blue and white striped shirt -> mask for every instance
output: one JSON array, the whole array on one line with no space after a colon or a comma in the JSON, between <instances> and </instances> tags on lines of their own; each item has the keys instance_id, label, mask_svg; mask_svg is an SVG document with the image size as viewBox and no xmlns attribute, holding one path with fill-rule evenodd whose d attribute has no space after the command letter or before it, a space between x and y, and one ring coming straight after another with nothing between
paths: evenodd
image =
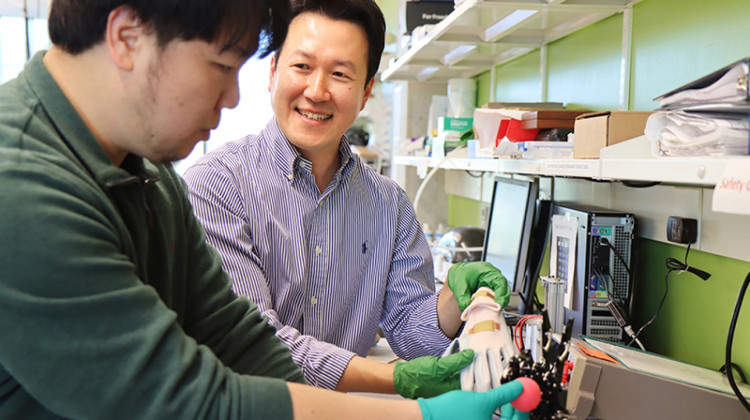
<instances>
[{"instance_id":1,"label":"blue and white striped shirt","mask_svg":"<svg viewBox=\"0 0 750 420\"><path fill-rule=\"evenodd\" d=\"M303 158L281 133L273 118L262 132L227 144L203 157L185 173L194 210L206 228L208 240L222 255L224 267L233 278L235 291L257 303L261 311L278 330L277 335L291 349L293 357L310 383L316 386L334 389L353 354L365 356L372 345L379 325L396 355L406 359L427 355L440 355L451 341L439 329L430 250L408 197L394 181L377 173L352 154L344 137L339 148L342 164L328 187L321 194L315 184L310 162Z\"/></svg>"}]
</instances>

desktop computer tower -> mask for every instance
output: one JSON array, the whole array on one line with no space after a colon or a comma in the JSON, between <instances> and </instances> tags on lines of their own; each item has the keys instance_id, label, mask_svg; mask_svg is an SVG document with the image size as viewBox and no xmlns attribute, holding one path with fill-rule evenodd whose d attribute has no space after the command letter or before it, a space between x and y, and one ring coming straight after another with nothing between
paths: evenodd
<instances>
[{"instance_id":1,"label":"desktop computer tower","mask_svg":"<svg viewBox=\"0 0 750 420\"><path fill-rule=\"evenodd\" d=\"M622 329L610 307L610 301L615 301L624 312L629 308L632 290L631 261L635 222L635 218L632 214L589 206L567 203L554 203L552 213L552 251L550 259L551 276L564 281L566 288L564 319L574 318L572 336L585 335L615 342L623 341ZM572 282L567 278L573 276Z\"/></svg>"}]
</instances>

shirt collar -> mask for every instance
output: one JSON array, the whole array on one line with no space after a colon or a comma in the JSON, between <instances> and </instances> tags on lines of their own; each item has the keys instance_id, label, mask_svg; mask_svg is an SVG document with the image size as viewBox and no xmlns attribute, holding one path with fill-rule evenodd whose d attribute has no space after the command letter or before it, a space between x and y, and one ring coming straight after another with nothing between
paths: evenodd
<instances>
[{"instance_id":1,"label":"shirt collar","mask_svg":"<svg viewBox=\"0 0 750 420\"><path fill-rule=\"evenodd\" d=\"M285 178L292 182L298 172L294 169L303 170L309 173L311 170L311 162L302 157L300 153L284 135L278 125L278 120L274 117L269 122L264 129L261 136L266 144L264 146L271 151L271 156L274 163ZM344 178L351 172L355 161L348 142L343 135L339 144L339 153L341 157L341 164L336 174L335 178Z\"/></svg>"},{"instance_id":2,"label":"shirt collar","mask_svg":"<svg viewBox=\"0 0 750 420\"><path fill-rule=\"evenodd\" d=\"M151 179L158 178L158 170L155 165L137 156L131 155L126 158L128 170L118 167L113 164L100 144L50 73L43 61L43 57L46 51L39 51L26 65L24 71L21 75L38 99L39 103L55 126L62 140L84 166L99 185L105 188L109 185L118 183L135 175L143 179Z\"/></svg>"}]
</instances>

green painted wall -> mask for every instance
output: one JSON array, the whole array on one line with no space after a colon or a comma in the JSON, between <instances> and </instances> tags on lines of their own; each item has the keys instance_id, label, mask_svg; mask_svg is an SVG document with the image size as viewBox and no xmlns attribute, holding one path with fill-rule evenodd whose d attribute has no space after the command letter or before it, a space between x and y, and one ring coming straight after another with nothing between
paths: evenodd
<instances>
[{"instance_id":1,"label":"green painted wall","mask_svg":"<svg viewBox=\"0 0 750 420\"><path fill-rule=\"evenodd\" d=\"M741 283L750 270L749 263L691 250L688 256L688 264L713 274L707 282L687 272L682 273L674 272L669 276L668 293L663 308L653 323L643 332L643 342L649 350L706 367L717 369L724 364L724 355L729 324ZM634 302L634 322L638 327L648 321L656 310L665 290L665 260L670 257L684 262L685 248L641 239L636 242L638 264L635 273ZM750 352L746 351L750 343L750 299L746 298L745 306L738 319L733 348L733 362L740 366L746 373L750 372Z\"/></svg>"},{"instance_id":2,"label":"green painted wall","mask_svg":"<svg viewBox=\"0 0 750 420\"><path fill-rule=\"evenodd\" d=\"M605 109L618 109L619 97L619 84L622 23L622 15L618 14L548 45L548 100L554 102L563 102L567 108L596 110Z\"/></svg>"},{"instance_id":3,"label":"green painted wall","mask_svg":"<svg viewBox=\"0 0 750 420\"><path fill-rule=\"evenodd\" d=\"M540 94L541 84L539 76L540 74L540 56L539 51L534 51L518 58L497 69L496 77L497 83L495 87L495 98L497 102L534 102L541 100Z\"/></svg>"},{"instance_id":4,"label":"green painted wall","mask_svg":"<svg viewBox=\"0 0 750 420\"><path fill-rule=\"evenodd\" d=\"M485 72L476 77L477 81L477 102L476 106L481 106L481 105L490 101L490 94L489 96L491 80L489 72Z\"/></svg>"},{"instance_id":5,"label":"green painted wall","mask_svg":"<svg viewBox=\"0 0 750 420\"><path fill-rule=\"evenodd\" d=\"M454 195L449 195L449 216L448 225L453 227L462 226L476 226L483 227L481 221L481 213L482 207L489 206L489 203L474 200Z\"/></svg>"},{"instance_id":6,"label":"green painted wall","mask_svg":"<svg viewBox=\"0 0 750 420\"><path fill-rule=\"evenodd\" d=\"M652 98L742 58L750 55L750 3L746 0L644 0L633 7L633 26L630 101L628 109L651 110L657 107ZM669 282L669 292L663 309L652 325L644 331L642 340L647 349L688 362L716 369L723 364L729 322L742 281L750 270L750 263L691 250L688 263L713 274L706 283L693 275L672 273ZM618 14L548 45L548 100L562 102L570 107L598 110L619 108L619 77L623 16ZM635 268L634 323L638 328L653 315L665 289L665 259L670 257L683 261L686 248L639 238L637 242L638 254ZM496 86L490 86L489 71L479 76L478 105L489 100L489 92L494 88L496 101L536 101L540 100L539 55L538 50L496 68ZM747 297L734 338L733 361L750 375L750 297ZM477 205L468 200L451 199L451 214L477 214L475 225L479 224Z\"/></svg>"},{"instance_id":7,"label":"green painted wall","mask_svg":"<svg viewBox=\"0 0 750 420\"><path fill-rule=\"evenodd\" d=\"M650 110L658 107L653 98L744 57L750 56L750 13L748 0L645 0L635 6L633 20L633 51L631 101L631 109Z\"/></svg>"}]
</instances>

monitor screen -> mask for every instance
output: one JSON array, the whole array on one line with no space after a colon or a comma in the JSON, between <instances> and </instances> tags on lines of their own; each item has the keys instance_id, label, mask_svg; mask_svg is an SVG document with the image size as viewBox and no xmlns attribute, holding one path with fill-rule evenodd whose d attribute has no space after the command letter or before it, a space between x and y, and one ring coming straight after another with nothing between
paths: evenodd
<instances>
[{"instance_id":1,"label":"monitor screen","mask_svg":"<svg viewBox=\"0 0 750 420\"><path fill-rule=\"evenodd\" d=\"M494 181L494 188L484 243L483 260L490 263L501 271L508 281L512 295L508 310L518 310L521 305L520 299L527 300L522 295L525 290L525 278L528 260L538 189L537 181L530 181L498 177Z\"/></svg>"}]
</instances>

